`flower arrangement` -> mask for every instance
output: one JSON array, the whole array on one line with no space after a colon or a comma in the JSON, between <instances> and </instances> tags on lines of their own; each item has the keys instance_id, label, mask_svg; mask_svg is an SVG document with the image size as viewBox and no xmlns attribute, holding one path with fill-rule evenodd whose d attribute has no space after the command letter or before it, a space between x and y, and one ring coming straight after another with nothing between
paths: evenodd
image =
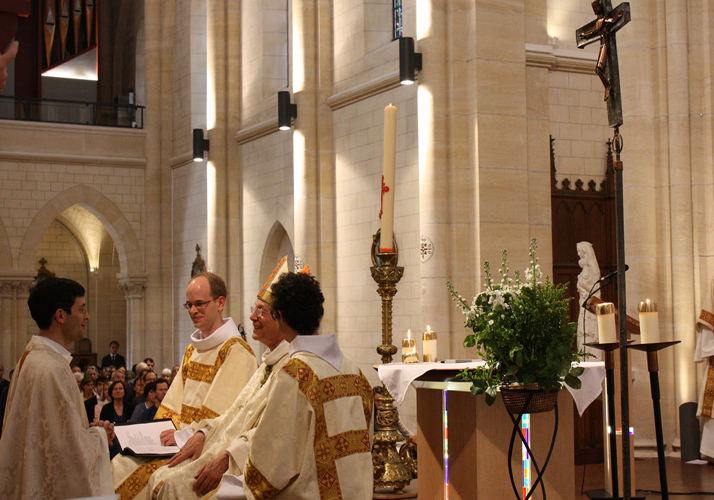
<instances>
[{"instance_id":1,"label":"flower arrangement","mask_svg":"<svg viewBox=\"0 0 714 500\"><path fill-rule=\"evenodd\" d=\"M581 383L578 377L584 372L582 367L572 367L572 363L582 357L576 346L576 324L568 322L568 305L570 298L565 296L565 285L554 285L547 276L544 282L536 254L537 242L533 238L530 245L530 266L524 271L523 280L517 270L513 279L509 275L507 252L502 251L501 283L494 282L488 261L483 264L486 277L485 290L477 295L470 304L455 290L451 282L446 282L453 299L466 316L465 325L474 332L465 337L464 347L476 347L478 353L486 362L486 368L466 370L460 373L461 379L472 381L471 392L475 394L485 393L487 405L494 403L499 388L515 384L538 384L543 391L549 392L561 389L563 382L574 388L580 388Z\"/></svg>"}]
</instances>

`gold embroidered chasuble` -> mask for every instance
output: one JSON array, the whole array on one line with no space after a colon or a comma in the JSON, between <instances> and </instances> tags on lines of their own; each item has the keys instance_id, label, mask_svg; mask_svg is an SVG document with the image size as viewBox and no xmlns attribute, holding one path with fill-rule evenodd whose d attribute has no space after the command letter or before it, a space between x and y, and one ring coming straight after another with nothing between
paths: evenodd
<instances>
[{"instance_id":1,"label":"gold embroidered chasuble","mask_svg":"<svg viewBox=\"0 0 714 500\"><path fill-rule=\"evenodd\" d=\"M354 362L342 356L338 369L316 354L309 352L296 352L277 374L268 396L265 409L251 439L248 458L244 470L244 493L248 499L267 499L278 498L296 500L359 499L372 499L373 477L369 428L373 404L371 388L367 380Z\"/></svg>"},{"instance_id":2,"label":"gold embroidered chasuble","mask_svg":"<svg viewBox=\"0 0 714 500\"><path fill-rule=\"evenodd\" d=\"M227 451L230 458L228 474L241 475L247 459L251 436L261 418L267 402L267 396L275 379L274 375L288 360L288 343L284 341L273 350L264 352L262 363L230 408L219 417L202 421L197 428L206 434L206 440L200 457L192 462L186 461L172 468L162 467L153 474L150 480L148 489L152 499L194 498L195 494L192 489L195 482L194 477L203 466Z\"/></svg>"},{"instance_id":3,"label":"gold embroidered chasuble","mask_svg":"<svg viewBox=\"0 0 714 500\"><path fill-rule=\"evenodd\" d=\"M704 364L703 378L701 382L697 415L701 418L703 425L699 452L714 459L714 420L713 416L714 398L714 307L710 295L704 303L697 321L697 343L695 349L694 361Z\"/></svg>"},{"instance_id":4,"label":"gold embroidered chasuble","mask_svg":"<svg viewBox=\"0 0 714 500\"><path fill-rule=\"evenodd\" d=\"M202 420L218 417L229 408L258 367L254 353L248 344L242 340L234 322L231 318L226 318L222 326L205 339L201 339L197 331L191 335L192 342L185 350L180 371L156 413L155 419L172 418L178 429L189 427L195 429ZM150 476L165 463L166 459L147 460L126 455L117 455L111 462L115 493L120 495L121 500L142 499L147 497L146 489Z\"/></svg>"},{"instance_id":5,"label":"gold embroidered chasuble","mask_svg":"<svg viewBox=\"0 0 714 500\"><path fill-rule=\"evenodd\" d=\"M0 498L48 500L106 495L112 492L106 432L101 428L89 428L82 397L69 364L71 357L62 347L41 336L33 336L16 368L9 392L0 448ZM57 351L58 346L66 355Z\"/></svg>"}]
</instances>

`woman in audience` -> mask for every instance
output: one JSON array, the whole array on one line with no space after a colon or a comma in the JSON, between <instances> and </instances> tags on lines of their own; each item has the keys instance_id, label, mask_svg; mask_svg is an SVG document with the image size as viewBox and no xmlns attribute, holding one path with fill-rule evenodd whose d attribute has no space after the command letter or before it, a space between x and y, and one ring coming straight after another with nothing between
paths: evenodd
<instances>
[{"instance_id":1,"label":"woman in audience","mask_svg":"<svg viewBox=\"0 0 714 500\"><path fill-rule=\"evenodd\" d=\"M95 392L97 395L97 403L94 409L94 415L93 420L99 420L101 409L105 404L109 402L109 397L108 393L110 384L108 379L101 375L95 382Z\"/></svg>"},{"instance_id":2,"label":"woman in audience","mask_svg":"<svg viewBox=\"0 0 714 500\"><path fill-rule=\"evenodd\" d=\"M111 403L105 405L100 412L100 420L107 421L114 423L123 423L128 422L134 409L131 404L125 401L126 390L122 381L115 381L109 387L109 392ZM110 451L110 456L113 458L120 450L116 437L109 447Z\"/></svg>"},{"instance_id":3,"label":"woman in audience","mask_svg":"<svg viewBox=\"0 0 714 500\"><path fill-rule=\"evenodd\" d=\"M81 388L83 392L84 404L88 420L88 423L92 423L94 419L94 410L97 403L97 398L94 391L95 385L94 379L89 376L85 376L81 383Z\"/></svg>"}]
</instances>

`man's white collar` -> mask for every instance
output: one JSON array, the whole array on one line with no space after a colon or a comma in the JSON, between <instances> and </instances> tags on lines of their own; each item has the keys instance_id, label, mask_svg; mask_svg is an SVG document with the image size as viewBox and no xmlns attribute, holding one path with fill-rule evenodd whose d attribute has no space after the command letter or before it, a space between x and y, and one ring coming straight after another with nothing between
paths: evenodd
<instances>
[{"instance_id":1,"label":"man's white collar","mask_svg":"<svg viewBox=\"0 0 714 500\"><path fill-rule=\"evenodd\" d=\"M272 350L268 350L263 353L262 358L262 363L272 366L284 356L288 353L288 350L290 345L287 341L283 340Z\"/></svg>"},{"instance_id":2,"label":"man's white collar","mask_svg":"<svg viewBox=\"0 0 714 500\"><path fill-rule=\"evenodd\" d=\"M337 342L336 334L326 334L324 335L298 335L290 344L289 352L291 356L298 352L308 352L318 356L327 362L338 371L343 358L343 354Z\"/></svg>"},{"instance_id":3,"label":"man's white collar","mask_svg":"<svg viewBox=\"0 0 714 500\"><path fill-rule=\"evenodd\" d=\"M191 335L191 340L195 347L197 349L201 351L211 349L223 343L227 340L233 337L239 337L240 334L232 318L223 318L223 325L218 328L207 338L202 338L200 330L195 330Z\"/></svg>"}]
</instances>

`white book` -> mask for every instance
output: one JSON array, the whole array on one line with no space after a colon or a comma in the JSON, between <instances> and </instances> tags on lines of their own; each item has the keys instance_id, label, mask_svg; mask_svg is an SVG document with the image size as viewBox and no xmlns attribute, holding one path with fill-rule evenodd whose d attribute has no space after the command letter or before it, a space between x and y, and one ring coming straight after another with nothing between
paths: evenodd
<instances>
[{"instance_id":1,"label":"white book","mask_svg":"<svg viewBox=\"0 0 714 500\"><path fill-rule=\"evenodd\" d=\"M171 456L178 452L180 448L177 446L165 446L161 445L160 438L161 433L166 430L177 430L171 419L162 419L148 422L119 424L115 425L114 430L119 444L123 453L144 457L166 457Z\"/></svg>"}]
</instances>

